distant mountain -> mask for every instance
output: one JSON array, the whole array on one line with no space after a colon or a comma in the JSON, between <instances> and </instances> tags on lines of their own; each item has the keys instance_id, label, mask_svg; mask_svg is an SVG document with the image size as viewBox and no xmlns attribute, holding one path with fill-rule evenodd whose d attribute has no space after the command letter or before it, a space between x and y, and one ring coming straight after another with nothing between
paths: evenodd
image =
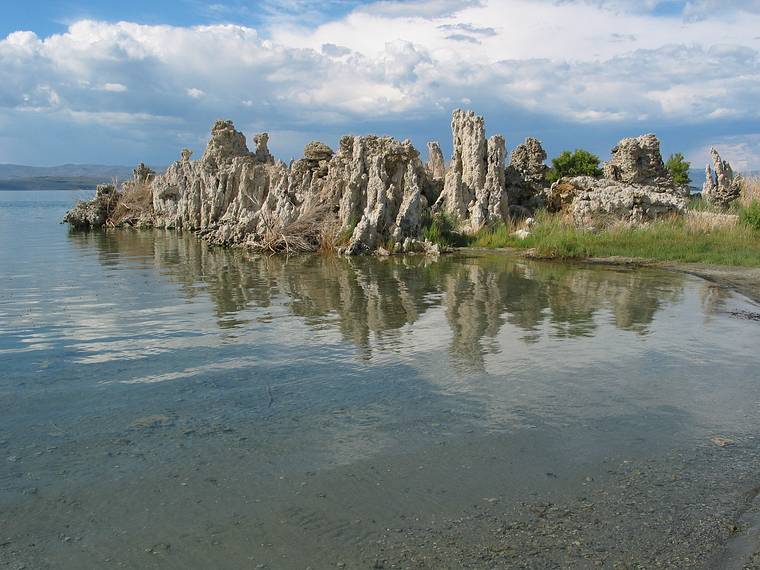
<instances>
[{"instance_id":1,"label":"distant mountain","mask_svg":"<svg viewBox=\"0 0 760 570\"><path fill-rule=\"evenodd\" d=\"M48 167L39 167L11 164L0 164L0 190L65 190L94 189L97 184L109 183L114 180L123 181L131 178L134 167L105 165L75 164L70 164Z\"/></svg>"},{"instance_id":2,"label":"distant mountain","mask_svg":"<svg viewBox=\"0 0 760 570\"><path fill-rule=\"evenodd\" d=\"M27 178L52 177L71 177L92 179L109 180L115 178L123 180L132 176L133 167L83 164L69 164L47 167L39 167L10 164L0 164L0 180L7 180Z\"/></svg>"}]
</instances>

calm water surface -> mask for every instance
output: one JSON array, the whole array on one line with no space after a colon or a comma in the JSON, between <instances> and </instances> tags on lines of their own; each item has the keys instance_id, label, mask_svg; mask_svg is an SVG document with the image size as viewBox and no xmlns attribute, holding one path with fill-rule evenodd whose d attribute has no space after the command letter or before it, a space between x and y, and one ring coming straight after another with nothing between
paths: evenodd
<instances>
[{"instance_id":1,"label":"calm water surface","mask_svg":"<svg viewBox=\"0 0 760 570\"><path fill-rule=\"evenodd\" d=\"M747 299L688 275L646 270L605 269L517 260L499 256L389 259L262 258L206 246L193 237L167 232L72 232L57 222L79 194L66 192L0 192L0 544L0 565L16 568L296 568L361 567L378 532L451 516L491 496L507 502L535 493L563 495L611 459L656 458L719 435L739 436L756 432L760 389L756 376L759 323L733 317L732 312L759 310Z\"/></svg>"}]
</instances>

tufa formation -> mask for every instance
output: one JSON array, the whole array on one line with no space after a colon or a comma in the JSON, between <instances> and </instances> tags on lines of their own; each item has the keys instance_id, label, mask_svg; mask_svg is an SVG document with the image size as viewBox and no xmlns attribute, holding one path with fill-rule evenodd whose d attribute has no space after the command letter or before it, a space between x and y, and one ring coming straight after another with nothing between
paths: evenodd
<instances>
[{"instance_id":1,"label":"tufa formation","mask_svg":"<svg viewBox=\"0 0 760 570\"><path fill-rule=\"evenodd\" d=\"M568 213L578 224L589 225L601 217L640 223L685 210L685 190L676 187L663 163L658 139L652 134L621 140L604 166L604 178L578 177L562 179L548 187L546 153L537 139L529 138L515 148L506 167L506 141L499 133L486 139L485 120L472 111L454 110L451 123L453 153L447 165L438 142L430 142L425 163L410 141L384 136L343 136L336 151L316 140L306 144L302 158L287 164L271 156L266 132L254 136L254 151L248 149L245 136L229 121L216 121L204 154L196 161L188 149L161 175L140 164L119 191L113 185L99 186L94 200L78 203L64 218L73 227L131 226L169 228L192 231L215 245L235 245L268 252L299 252L329 249L348 254L438 252L438 246L422 239L424 227L437 215L446 215L459 232L467 233L516 217L527 217L540 208ZM715 179L709 167L705 195L719 204L735 198L739 183L729 167L714 151Z\"/></svg>"}]
</instances>

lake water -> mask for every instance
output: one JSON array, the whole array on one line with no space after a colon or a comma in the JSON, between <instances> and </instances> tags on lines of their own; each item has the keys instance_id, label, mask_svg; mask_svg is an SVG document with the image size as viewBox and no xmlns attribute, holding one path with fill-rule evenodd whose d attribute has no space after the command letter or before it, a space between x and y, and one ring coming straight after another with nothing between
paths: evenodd
<instances>
[{"instance_id":1,"label":"lake water","mask_svg":"<svg viewBox=\"0 0 760 570\"><path fill-rule=\"evenodd\" d=\"M757 370L760 323L747 317L760 309L751 301L713 284L679 273L532 262L500 255L375 259L253 257L240 251L211 248L190 235L144 231L73 233L58 221L79 193L0 191L0 568L407 568L547 566L638 561L677 548L671 537L698 537L695 530L733 511L738 497L760 481L756 469L760 384ZM573 525L545 514L563 504ZM594 523L578 503L596 496ZM716 435L738 443L725 449L710 441Z\"/></svg>"}]
</instances>

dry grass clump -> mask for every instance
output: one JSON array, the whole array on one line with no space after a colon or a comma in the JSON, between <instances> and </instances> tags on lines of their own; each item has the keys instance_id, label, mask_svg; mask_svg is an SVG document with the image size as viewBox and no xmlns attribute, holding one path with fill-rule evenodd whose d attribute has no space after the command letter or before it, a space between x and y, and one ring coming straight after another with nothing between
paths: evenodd
<instances>
[{"instance_id":1,"label":"dry grass clump","mask_svg":"<svg viewBox=\"0 0 760 570\"><path fill-rule=\"evenodd\" d=\"M295 221L284 224L269 213L262 212L262 218L264 229L249 246L253 249L261 252L276 254L280 253L293 254L317 252L325 239L326 231L325 227L326 210L322 208L316 208L303 214Z\"/></svg>"},{"instance_id":2,"label":"dry grass clump","mask_svg":"<svg viewBox=\"0 0 760 570\"><path fill-rule=\"evenodd\" d=\"M684 224L689 230L697 232L709 232L721 228L728 228L736 226L740 217L735 214L719 213L706 211L692 210L686 210L684 213Z\"/></svg>"},{"instance_id":3,"label":"dry grass clump","mask_svg":"<svg viewBox=\"0 0 760 570\"><path fill-rule=\"evenodd\" d=\"M123 190L116 195L116 203L110 213L107 223L108 226L139 225L151 219L153 212L152 190L148 181L141 182L130 182L123 185Z\"/></svg>"},{"instance_id":4,"label":"dry grass clump","mask_svg":"<svg viewBox=\"0 0 760 570\"><path fill-rule=\"evenodd\" d=\"M328 254L332 254L337 253L340 248L348 245L355 229L355 224L351 223L345 228L335 216L329 216L323 220L320 229L320 237L318 249L319 253Z\"/></svg>"},{"instance_id":5,"label":"dry grass clump","mask_svg":"<svg viewBox=\"0 0 760 570\"><path fill-rule=\"evenodd\" d=\"M746 207L751 205L754 201L760 203L760 177L756 176L744 178L742 182L742 190L740 198L741 205Z\"/></svg>"}]
</instances>

